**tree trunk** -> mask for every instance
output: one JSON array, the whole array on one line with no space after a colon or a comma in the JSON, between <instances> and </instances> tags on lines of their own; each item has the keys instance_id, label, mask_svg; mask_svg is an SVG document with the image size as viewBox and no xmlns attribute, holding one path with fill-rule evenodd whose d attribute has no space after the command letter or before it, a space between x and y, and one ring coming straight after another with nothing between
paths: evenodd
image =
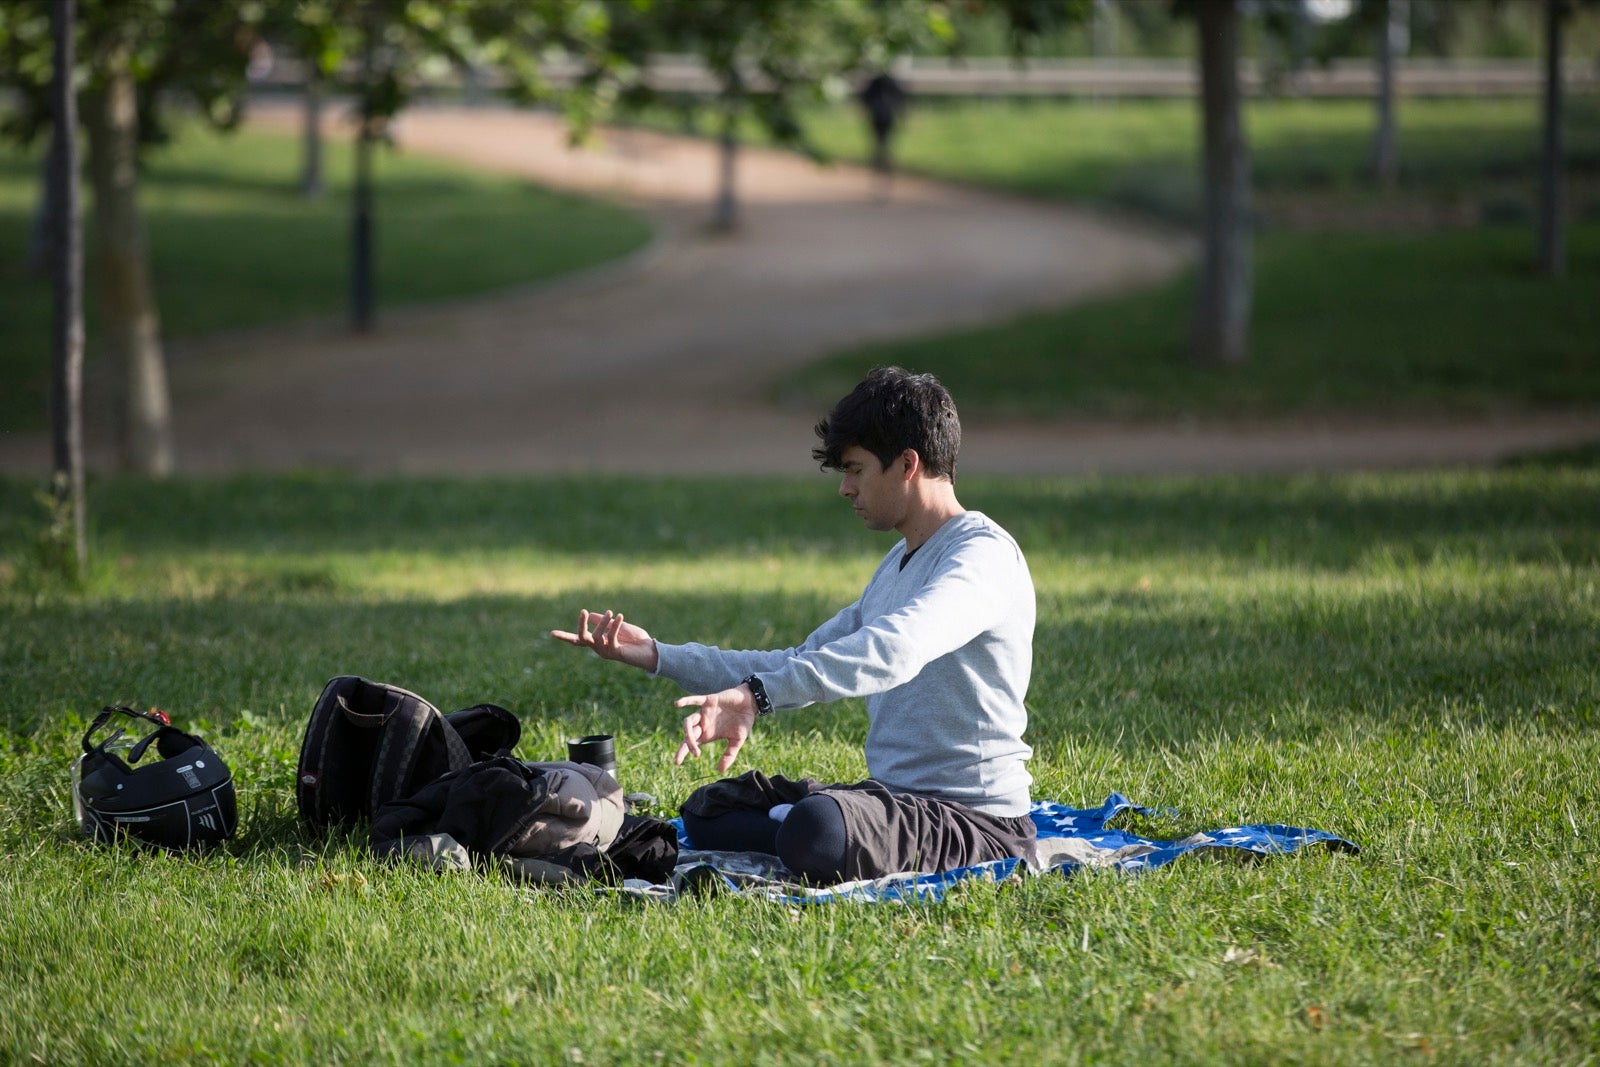
<instances>
[{"instance_id":1,"label":"tree trunk","mask_svg":"<svg viewBox=\"0 0 1600 1067\"><path fill-rule=\"evenodd\" d=\"M1539 270L1549 277L1560 277L1565 274L1566 262L1564 222L1564 88L1562 80L1563 25L1565 14L1565 0L1545 0L1546 39L1545 44L1545 73L1538 242Z\"/></svg>"},{"instance_id":2,"label":"tree trunk","mask_svg":"<svg viewBox=\"0 0 1600 1067\"><path fill-rule=\"evenodd\" d=\"M1091 18L1091 46L1094 57L1103 59L1112 58L1116 55L1115 27L1114 22L1115 15L1110 0L1094 0Z\"/></svg>"},{"instance_id":3,"label":"tree trunk","mask_svg":"<svg viewBox=\"0 0 1600 1067\"><path fill-rule=\"evenodd\" d=\"M712 221L712 228L725 233L734 230L738 224L736 189L737 154L739 145L737 127L740 109L737 104L738 97L732 93L725 94L722 127L719 139L719 181Z\"/></svg>"},{"instance_id":4,"label":"tree trunk","mask_svg":"<svg viewBox=\"0 0 1600 1067\"><path fill-rule=\"evenodd\" d=\"M352 329L359 333L369 332L373 326L375 297L373 244L371 159L373 138L370 120L363 120L355 145L356 160L352 192L353 197L352 210L351 315Z\"/></svg>"},{"instance_id":5,"label":"tree trunk","mask_svg":"<svg viewBox=\"0 0 1600 1067\"><path fill-rule=\"evenodd\" d=\"M124 469L155 476L169 475L174 463L171 424L171 405L158 316L151 280L148 245L138 203L137 112L130 46L122 42L105 53L101 87L89 94L86 120L90 151L90 170L94 191L94 225L105 347L118 376L120 420L119 431L120 458Z\"/></svg>"},{"instance_id":6,"label":"tree trunk","mask_svg":"<svg viewBox=\"0 0 1600 1067\"><path fill-rule=\"evenodd\" d=\"M87 567L86 512L82 422L82 382L84 339L82 288L82 240L78 169L76 93L73 87L75 0L58 0L52 5L53 57L53 123L46 202L52 205L50 263L54 277L51 410L53 443L53 487L58 515L65 513L69 522L77 574L82 575Z\"/></svg>"},{"instance_id":7,"label":"tree trunk","mask_svg":"<svg viewBox=\"0 0 1600 1067\"><path fill-rule=\"evenodd\" d=\"M1090 29L1090 42L1092 57L1103 60L1114 58L1116 54L1115 13L1112 8L1111 0L1093 0ZM1107 96L1097 91L1091 91L1090 99L1098 104L1114 101L1114 97Z\"/></svg>"},{"instance_id":8,"label":"tree trunk","mask_svg":"<svg viewBox=\"0 0 1600 1067\"><path fill-rule=\"evenodd\" d=\"M475 62L468 62L460 68L463 88L463 103L470 108L482 107L490 102L484 69Z\"/></svg>"},{"instance_id":9,"label":"tree trunk","mask_svg":"<svg viewBox=\"0 0 1600 1067\"><path fill-rule=\"evenodd\" d=\"M1307 0L1296 0L1290 14L1288 49L1288 76L1290 91L1297 96L1304 94L1303 80L1308 58L1311 27Z\"/></svg>"},{"instance_id":10,"label":"tree trunk","mask_svg":"<svg viewBox=\"0 0 1600 1067\"><path fill-rule=\"evenodd\" d=\"M1376 100L1376 127L1373 140L1372 167L1375 181L1382 187L1392 188L1397 184L1398 172L1397 136L1395 114L1395 65L1401 46L1401 36L1405 27L1406 0L1380 0L1378 12L1379 22L1376 53L1377 79Z\"/></svg>"},{"instance_id":11,"label":"tree trunk","mask_svg":"<svg viewBox=\"0 0 1600 1067\"><path fill-rule=\"evenodd\" d=\"M303 150L300 193L307 198L320 198L325 192L322 162L322 135L321 120L324 91L324 80L315 67L308 63L308 72L304 89L303 132L302 142Z\"/></svg>"},{"instance_id":12,"label":"tree trunk","mask_svg":"<svg viewBox=\"0 0 1600 1067\"><path fill-rule=\"evenodd\" d=\"M1238 64L1238 11L1235 0L1200 0L1198 11L1204 174L1202 237L1203 247L1197 303L1191 339L1191 359L1200 365L1228 367L1245 364L1248 354L1248 331L1252 294L1252 249L1249 162L1242 120Z\"/></svg>"},{"instance_id":13,"label":"tree trunk","mask_svg":"<svg viewBox=\"0 0 1600 1067\"><path fill-rule=\"evenodd\" d=\"M40 277L53 276L56 234L54 221L59 209L57 200L60 190L54 178L55 161L48 152L41 162L40 188L26 261L26 269L30 274ZM56 142L52 139L52 152Z\"/></svg>"},{"instance_id":14,"label":"tree trunk","mask_svg":"<svg viewBox=\"0 0 1600 1067\"><path fill-rule=\"evenodd\" d=\"M377 119L372 112L375 81L375 42L378 31L372 9L369 5L363 33L362 88L359 117L360 126L355 143L355 169L352 190L351 322L354 332L363 333L371 330L374 316L373 207L371 159Z\"/></svg>"}]
</instances>

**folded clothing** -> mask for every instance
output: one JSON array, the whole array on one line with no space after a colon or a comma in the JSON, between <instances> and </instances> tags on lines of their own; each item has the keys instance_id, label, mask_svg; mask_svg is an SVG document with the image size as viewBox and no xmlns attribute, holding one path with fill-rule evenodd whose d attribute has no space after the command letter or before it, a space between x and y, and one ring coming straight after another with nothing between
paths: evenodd
<instances>
[{"instance_id":1,"label":"folded clothing","mask_svg":"<svg viewBox=\"0 0 1600 1067\"><path fill-rule=\"evenodd\" d=\"M539 882L584 880L613 867L624 877L668 876L676 858L675 834L665 821L626 815L621 787L608 772L590 765L564 762L528 763L504 756L477 762L439 778L410 797L385 804L373 817L370 847L380 856L413 858L440 868L470 867L474 857L495 858L512 873Z\"/></svg>"}]
</instances>

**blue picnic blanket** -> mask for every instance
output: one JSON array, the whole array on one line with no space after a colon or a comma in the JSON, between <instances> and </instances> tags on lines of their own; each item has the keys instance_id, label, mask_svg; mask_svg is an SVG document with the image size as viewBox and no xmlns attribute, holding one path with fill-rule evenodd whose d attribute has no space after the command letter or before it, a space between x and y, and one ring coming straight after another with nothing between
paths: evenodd
<instances>
[{"instance_id":1,"label":"blue picnic blanket","mask_svg":"<svg viewBox=\"0 0 1600 1067\"><path fill-rule=\"evenodd\" d=\"M1124 811L1148 815L1161 814L1113 792L1099 808L1080 809L1053 802L1035 802L1029 813L1037 828L1039 866L1031 869L1014 857L936 874L905 873L820 888L804 887L775 857L757 853L695 851L679 819L672 820L679 834L680 858L670 883L664 885L630 884L626 891L666 899L708 888L725 889L794 904L818 904L845 901L884 902L939 901L951 886L972 878L1000 881L1018 873L1019 865L1027 873L1068 875L1083 869L1108 869L1129 873L1162 866L1187 853L1205 850L1251 859L1295 851L1309 844L1359 854L1359 846L1325 831L1272 824L1257 824L1226 827L1171 841L1149 839L1106 825Z\"/></svg>"}]
</instances>

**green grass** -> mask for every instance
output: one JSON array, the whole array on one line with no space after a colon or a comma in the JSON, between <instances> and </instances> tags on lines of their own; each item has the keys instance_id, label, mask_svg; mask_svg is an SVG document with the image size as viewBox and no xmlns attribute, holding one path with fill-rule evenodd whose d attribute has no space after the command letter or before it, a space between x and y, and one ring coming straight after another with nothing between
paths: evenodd
<instances>
[{"instance_id":1,"label":"green grass","mask_svg":"<svg viewBox=\"0 0 1600 1067\"><path fill-rule=\"evenodd\" d=\"M448 707L492 699L520 713L526 758L556 757L563 736L604 728L619 734L622 781L673 808L712 768L672 768L675 689L546 640L581 607L619 607L662 637L762 646L793 640L860 589L886 542L858 529L833 496L833 480L366 481L332 476L92 483L96 564L83 591L66 590L31 563L32 486L0 481L0 957L0 1060L95 1063L293 1061L678 1063L1095 1062L1590 1064L1600 1058L1600 872L1589 818L1600 798L1595 634L1600 631L1600 477L1593 465L1393 476L962 482L963 500L1008 524L1028 552L1040 600L1031 735L1037 796L1096 803L1111 789L1178 812L1141 825L1164 837L1239 821L1279 821L1330 829L1363 845L1359 858L1314 851L1250 866L1194 858L1139 877L1098 875L962 888L940 906L795 909L728 897L647 908L583 892L526 890L483 875L437 876L373 864L355 844L303 837L291 806L292 766L306 714L327 676L352 670L409 687ZM150 856L84 844L68 826L67 768L85 718L110 700L162 705L209 736L238 774L244 822L238 839L203 859ZM852 704L786 714L757 733L740 762L773 772L860 776L865 714Z\"/></svg>"},{"instance_id":2,"label":"green grass","mask_svg":"<svg viewBox=\"0 0 1600 1067\"><path fill-rule=\"evenodd\" d=\"M1199 198L1199 110L1193 101L936 100L913 100L896 147L896 158L907 171L990 186L1025 195L1109 203L1188 221L1197 217ZM1530 215L1540 143L1537 99L1402 99L1397 110L1402 188L1389 199L1487 197L1486 210ZM1375 110L1367 100L1264 100L1250 101L1245 116L1254 183L1265 194L1269 220L1273 193L1336 193L1341 206L1374 198L1367 172ZM846 107L813 111L808 128L821 149L839 158L863 160L869 155L866 128L859 114ZM1600 173L1600 102L1581 96L1571 102L1567 125L1569 163L1577 175ZM1600 201L1584 194L1578 212L1600 213Z\"/></svg>"},{"instance_id":3,"label":"green grass","mask_svg":"<svg viewBox=\"0 0 1600 1067\"><path fill-rule=\"evenodd\" d=\"M165 336L176 339L225 330L343 313L348 304L351 148L343 144L327 145L327 196L311 202L297 193L299 146L293 137L247 131L226 135L186 126L170 146L150 152L143 190L158 300ZM375 242L378 309L464 296L534 282L605 262L642 246L651 236L645 221L623 209L395 152L380 151L376 160ZM38 156L0 144L0 363L0 427L32 427L44 424L50 354L51 295L48 281L23 274L38 189ZM91 274L89 356L96 355ZM92 220L86 226L86 249L92 254Z\"/></svg>"},{"instance_id":4,"label":"green grass","mask_svg":"<svg viewBox=\"0 0 1600 1067\"><path fill-rule=\"evenodd\" d=\"M1321 204L1320 225L1346 228L1348 212L1387 209L1391 215L1429 211L1455 218L1532 219L1540 148L1539 102L1532 98L1400 98L1397 110L1400 175L1396 190L1376 190L1368 174L1375 110L1368 100L1264 98L1247 102L1244 115L1258 210L1269 225L1290 220L1289 208L1304 208L1306 196ZM1200 202L1198 106L1191 100L975 99L914 97L895 141L896 164L907 172L990 187L1025 196L1110 205L1186 224L1197 221ZM1573 213L1581 218L1600 216L1600 100L1580 95L1570 100L1565 127ZM803 114L807 136L826 158L864 163L870 156L870 137L859 107L850 103L812 107ZM672 132L711 130L699 116L686 127L681 111L661 106L634 116L642 124ZM760 144L766 136L752 119L744 127L747 138Z\"/></svg>"},{"instance_id":5,"label":"green grass","mask_svg":"<svg viewBox=\"0 0 1600 1067\"><path fill-rule=\"evenodd\" d=\"M833 403L872 367L892 362L941 376L968 413L1045 418L1066 416L1231 418L1309 415L1445 415L1557 409L1600 404L1600 222L1569 228L1569 275L1555 282L1532 273L1533 237L1527 229L1480 227L1419 236L1375 234L1268 234L1257 241L1255 302L1248 365L1226 374L1196 367L1185 356L1196 283L1192 273L1154 288L998 325L848 350L794 372L779 387L780 398L810 407Z\"/></svg>"}]
</instances>

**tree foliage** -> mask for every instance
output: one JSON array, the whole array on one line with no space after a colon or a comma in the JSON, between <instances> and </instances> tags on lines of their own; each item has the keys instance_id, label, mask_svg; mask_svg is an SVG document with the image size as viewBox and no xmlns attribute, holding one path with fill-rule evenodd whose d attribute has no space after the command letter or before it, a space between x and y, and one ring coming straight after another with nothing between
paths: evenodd
<instances>
[{"instance_id":1,"label":"tree foliage","mask_svg":"<svg viewBox=\"0 0 1600 1067\"><path fill-rule=\"evenodd\" d=\"M724 110L735 99L740 109L747 109L776 141L813 152L799 118L800 107L809 100L841 100L849 94L852 81L865 72L884 69L916 44L955 42L945 5L931 0L717 0L607 0L609 25L604 47L624 75L616 80L613 99L601 101L627 107L653 102L656 98L647 81L651 56L663 53L689 54L701 59L719 87L717 107Z\"/></svg>"},{"instance_id":2,"label":"tree foliage","mask_svg":"<svg viewBox=\"0 0 1600 1067\"><path fill-rule=\"evenodd\" d=\"M156 104L164 95L185 97L203 117L223 128L238 122L250 51L268 7L263 3L215 3L210 0L78 0L75 83L81 91L99 88L112 72L111 60L125 55L127 68L138 85L141 140L145 144L161 141L168 133ZM23 144L31 141L50 125L48 92L52 73L49 4L13 0L0 6L0 81L16 93L19 104L0 129Z\"/></svg>"}]
</instances>

